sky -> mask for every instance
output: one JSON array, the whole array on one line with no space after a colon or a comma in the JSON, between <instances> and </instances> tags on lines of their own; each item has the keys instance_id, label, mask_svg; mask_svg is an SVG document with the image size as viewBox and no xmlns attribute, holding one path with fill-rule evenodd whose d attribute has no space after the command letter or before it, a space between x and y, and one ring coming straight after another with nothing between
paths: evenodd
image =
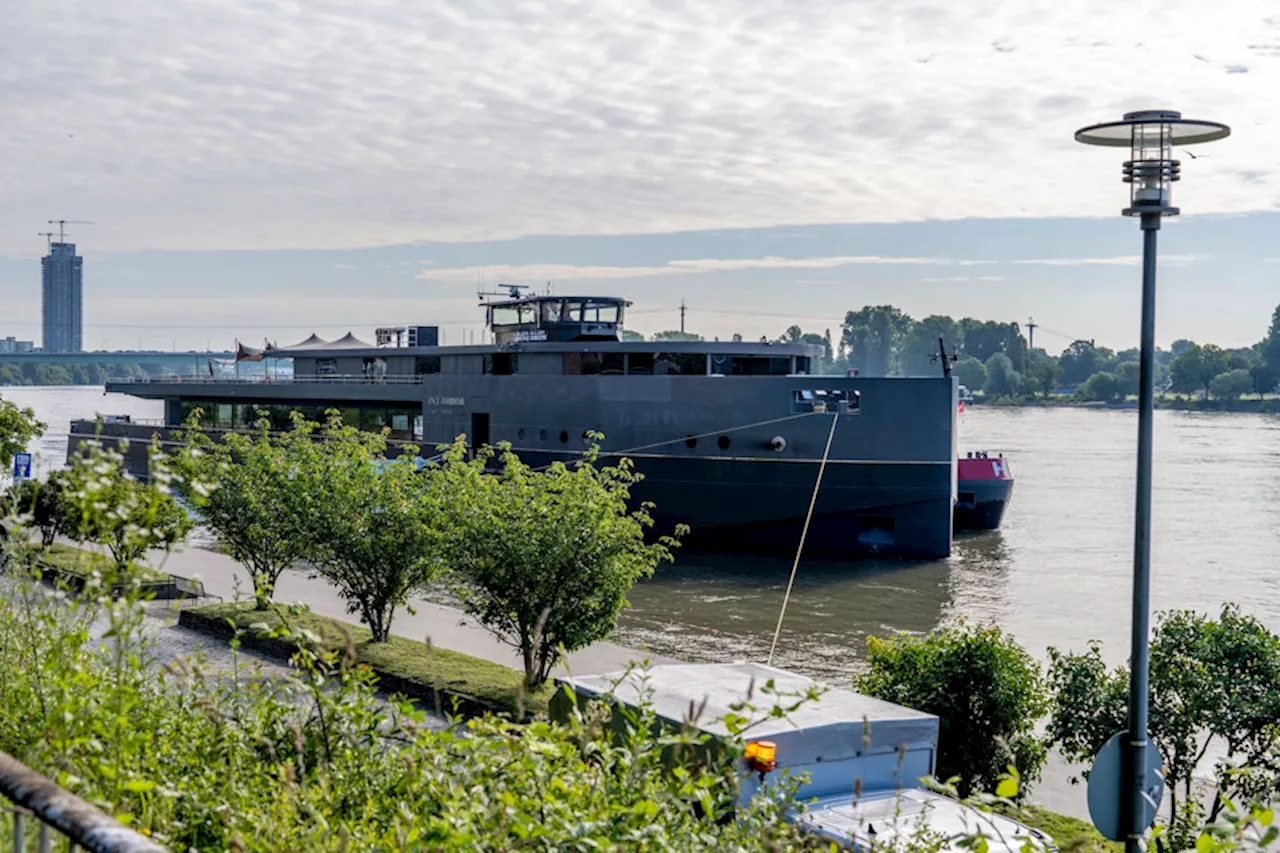
<instances>
[{"instance_id":1,"label":"sky","mask_svg":"<svg viewBox=\"0 0 1280 853\"><path fill-rule=\"evenodd\" d=\"M1040 324L1035 343L1056 352L1078 336L1120 349L1137 343L1140 234L1123 216L1122 151L1076 145L1073 130L1135 109L1166 108L1232 125L1232 137L1187 153L1173 199L1185 212L1162 231L1158 341L1187 337L1235 347L1259 340L1280 297L1280 144L1280 7L1258 0L1128 2L835 0L439 0L435 2L299 0L9 0L0 38L0 334L39 339L39 261L50 219L90 220L66 228L85 256L85 346L176 349L354 333L369 340L376 325L440 324L449 343L483 337L476 287L508 281L633 299L628 325L645 333L678 326L681 300L689 328L711 337L776 335L790 325L837 334L845 310L894 303L916 317L937 313Z\"/></svg>"}]
</instances>

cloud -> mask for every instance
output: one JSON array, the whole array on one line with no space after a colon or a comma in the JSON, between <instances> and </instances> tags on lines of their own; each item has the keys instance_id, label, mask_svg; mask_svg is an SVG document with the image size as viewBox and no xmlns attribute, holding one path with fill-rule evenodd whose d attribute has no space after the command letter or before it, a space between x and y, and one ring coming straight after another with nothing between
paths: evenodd
<instances>
[{"instance_id":1,"label":"cloud","mask_svg":"<svg viewBox=\"0 0 1280 853\"><path fill-rule=\"evenodd\" d=\"M13 0L0 33L0 187L0 251L28 251L45 219L61 216L95 220L76 234L87 249L332 248L552 234L664 233L696 229L961 218L1114 215L1120 157L1072 143L1074 128L1136 108L1173 104L1189 113L1240 124L1238 136L1214 145L1214 157L1186 164L1179 191L1187 213L1274 210L1278 179L1252 184L1231 173L1241 163L1280 175L1280 148L1257 143L1280 136L1280 111L1259 110L1280 85L1280 66L1249 45L1272 45L1280 35L1263 0L1219 4L1207 29L1201 3L1135 0L1092 15L1061 2L904 4L891 0L784 2L780 0L562 0L540 3L289 0L58 0ZM1247 60L1249 74L1223 74ZM1142 75L1117 73L1139 62Z\"/></svg>"},{"instance_id":2,"label":"cloud","mask_svg":"<svg viewBox=\"0 0 1280 853\"><path fill-rule=\"evenodd\" d=\"M1026 265L1065 266L1090 266L1094 265L1115 266L1139 266L1142 262L1141 255L1098 258L1060 258L1026 259L1014 260L1013 264ZM1163 254L1158 257L1159 264L1179 266L1203 260L1209 256L1196 254Z\"/></svg>"},{"instance_id":3,"label":"cloud","mask_svg":"<svg viewBox=\"0 0 1280 853\"><path fill-rule=\"evenodd\" d=\"M760 258L672 260L658 266L580 266L568 264L532 264L450 268L427 268L417 277L439 281L475 281L482 276L484 280L514 282L595 279L625 279L759 269L824 269L858 265L906 265L969 266L995 263L991 261L947 258L864 256L793 258L769 256Z\"/></svg>"}]
</instances>

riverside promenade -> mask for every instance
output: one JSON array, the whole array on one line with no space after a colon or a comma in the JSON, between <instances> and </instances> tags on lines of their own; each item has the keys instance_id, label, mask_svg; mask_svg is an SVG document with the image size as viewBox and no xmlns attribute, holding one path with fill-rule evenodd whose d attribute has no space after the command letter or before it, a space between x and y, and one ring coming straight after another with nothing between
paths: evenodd
<instances>
[{"instance_id":1,"label":"riverside promenade","mask_svg":"<svg viewBox=\"0 0 1280 853\"><path fill-rule=\"evenodd\" d=\"M433 645L521 670L522 664L516 650L500 641L460 610L413 597L410 603L413 613L404 607L396 609L391 634L420 642L429 640ZM201 580L208 594L228 601L252 598L253 586L248 572L228 556L211 550L189 545L167 557L158 552L148 556L149 564L178 576ZM309 579L305 573L293 571L282 574L274 594L275 600L283 604L304 604L318 614L355 623L359 619L346 611L345 603L324 579ZM602 642L570 654L556 674L590 675L622 670L632 662L675 663L675 659L652 655L644 651Z\"/></svg>"}]
</instances>

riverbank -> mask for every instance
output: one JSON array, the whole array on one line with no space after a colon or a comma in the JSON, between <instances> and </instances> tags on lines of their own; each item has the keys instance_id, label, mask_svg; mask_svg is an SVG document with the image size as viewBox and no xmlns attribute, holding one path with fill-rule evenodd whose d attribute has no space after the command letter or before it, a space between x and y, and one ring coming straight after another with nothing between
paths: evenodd
<instances>
[{"instance_id":1,"label":"riverbank","mask_svg":"<svg viewBox=\"0 0 1280 853\"><path fill-rule=\"evenodd\" d=\"M1232 400L1195 399L1174 395L1159 395L1154 400L1154 408L1173 411L1272 414L1280 413L1280 396L1268 395L1263 398L1245 398ZM1053 395L1046 397L1014 397L1010 396L988 399L980 395L964 402L966 406L997 408L1056 408L1121 410L1138 408L1137 397L1129 397L1116 401L1084 401L1070 395Z\"/></svg>"}]
</instances>

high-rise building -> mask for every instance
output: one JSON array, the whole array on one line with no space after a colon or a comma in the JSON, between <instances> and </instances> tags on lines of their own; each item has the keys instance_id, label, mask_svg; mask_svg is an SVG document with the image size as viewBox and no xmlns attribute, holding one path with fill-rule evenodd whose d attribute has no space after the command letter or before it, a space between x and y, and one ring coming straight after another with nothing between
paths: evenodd
<instances>
[{"instance_id":1,"label":"high-rise building","mask_svg":"<svg viewBox=\"0 0 1280 853\"><path fill-rule=\"evenodd\" d=\"M50 246L49 254L42 259L42 309L43 331L42 349L46 352L82 352L82 286L83 258L76 255L76 247L74 243L53 242Z\"/></svg>"}]
</instances>

